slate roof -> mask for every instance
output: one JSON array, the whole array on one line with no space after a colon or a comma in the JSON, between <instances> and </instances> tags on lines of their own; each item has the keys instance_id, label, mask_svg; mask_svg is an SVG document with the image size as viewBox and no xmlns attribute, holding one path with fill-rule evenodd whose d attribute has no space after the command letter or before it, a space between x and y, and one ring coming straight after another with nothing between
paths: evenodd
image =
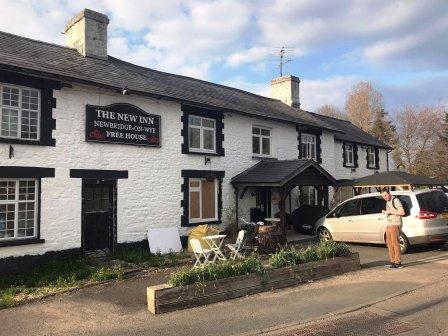
<instances>
[{"instance_id":1,"label":"slate roof","mask_svg":"<svg viewBox=\"0 0 448 336\"><path fill-rule=\"evenodd\" d=\"M121 90L125 87L132 92L170 99L228 111L234 111L245 114L285 121L338 132L338 128L308 112L295 108L290 107L280 101L233 88L183 76L166 73L135 65L110 56L107 61L83 56L74 49L58 45L30 39L0 31L0 68L7 69L26 69L29 73L44 74L52 78L84 82L84 83L100 85Z\"/></svg>"},{"instance_id":2,"label":"slate roof","mask_svg":"<svg viewBox=\"0 0 448 336\"><path fill-rule=\"evenodd\" d=\"M392 149L392 147L360 129L349 121L321 115L314 113L312 113L316 118L339 129L343 131L343 133L334 133L335 140L353 142L361 144L370 145L384 148L388 149Z\"/></svg>"},{"instance_id":3,"label":"slate roof","mask_svg":"<svg viewBox=\"0 0 448 336\"><path fill-rule=\"evenodd\" d=\"M263 160L239 174L235 176L231 179L231 183L235 185L248 185L255 186L259 185L282 186L305 170L310 167L314 167L329 180L330 184L335 184L337 183L332 176L313 160L298 159L294 160Z\"/></svg>"},{"instance_id":4,"label":"slate roof","mask_svg":"<svg viewBox=\"0 0 448 336\"><path fill-rule=\"evenodd\" d=\"M419 186L440 185L445 185L444 181L439 180L432 178L420 175L414 175L406 172L400 171L391 171L385 172L377 173L360 178L351 180L347 180L341 181L340 186L351 186L355 187L359 186L382 186L405 185Z\"/></svg>"}]
</instances>

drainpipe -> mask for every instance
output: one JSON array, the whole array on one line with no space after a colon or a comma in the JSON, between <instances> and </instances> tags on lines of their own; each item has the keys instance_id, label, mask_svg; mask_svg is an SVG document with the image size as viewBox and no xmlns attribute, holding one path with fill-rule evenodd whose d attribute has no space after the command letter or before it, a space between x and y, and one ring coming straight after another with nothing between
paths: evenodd
<instances>
[{"instance_id":1,"label":"drainpipe","mask_svg":"<svg viewBox=\"0 0 448 336\"><path fill-rule=\"evenodd\" d=\"M387 151L386 154L387 169L388 172L389 170L389 153L392 152L393 149L391 149Z\"/></svg>"}]
</instances>

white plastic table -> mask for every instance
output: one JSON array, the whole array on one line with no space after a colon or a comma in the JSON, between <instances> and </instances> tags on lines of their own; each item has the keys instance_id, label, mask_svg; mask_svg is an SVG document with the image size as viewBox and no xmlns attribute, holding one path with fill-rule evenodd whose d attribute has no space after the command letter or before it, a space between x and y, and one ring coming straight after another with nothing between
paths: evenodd
<instances>
[{"instance_id":1,"label":"white plastic table","mask_svg":"<svg viewBox=\"0 0 448 336\"><path fill-rule=\"evenodd\" d=\"M204 236L203 238L210 247L214 254L213 262L217 261L216 260L216 259L223 260L227 260L227 258L223 254L221 249L226 235L211 235L209 236Z\"/></svg>"}]
</instances>

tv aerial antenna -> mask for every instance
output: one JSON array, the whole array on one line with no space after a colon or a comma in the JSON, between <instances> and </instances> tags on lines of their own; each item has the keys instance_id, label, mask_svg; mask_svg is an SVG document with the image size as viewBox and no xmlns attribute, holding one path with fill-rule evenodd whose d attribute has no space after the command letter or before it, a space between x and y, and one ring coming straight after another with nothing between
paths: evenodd
<instances>
[{"instance_id":1,"label":"tv aerial antenna","mask_svg":"<svg viewBox=\"0 0 448 336\"><path fill-rule=\"evenodd\" d=\"M286 64L292 61L292 56L294 51L294 47L288 47L282 46L284 47L280 47L272 48L270 52L270 57L271 55L270 61L276 62L279 69L280 78L281 76L282 78L285 64Z\"/></svg>"}]
</instances>

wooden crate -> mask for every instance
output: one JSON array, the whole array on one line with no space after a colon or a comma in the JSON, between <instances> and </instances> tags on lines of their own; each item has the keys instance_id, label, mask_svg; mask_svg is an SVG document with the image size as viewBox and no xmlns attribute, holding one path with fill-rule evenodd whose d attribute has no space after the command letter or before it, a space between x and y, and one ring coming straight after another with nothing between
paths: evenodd
<instances>
[{"instance_id":1,"label":"wooden crate","mask_svg":"<svg viewBox=\"0 0 448 336\"><path fill-rule=\"evenodd\" d=\"M174 287L164 284L147 288L148 310L154 314L159 314L177 310L199 306L271 290L293 286L312 280L316 280L349 272L359 270L360 268L359 253L354 253L347 257L339 257L323 261L317 261L290 267L278 268L268 268L265 275L251 274L212 281L201 284L196 284L178 287Z\"/></svg>"}]
</instances>

